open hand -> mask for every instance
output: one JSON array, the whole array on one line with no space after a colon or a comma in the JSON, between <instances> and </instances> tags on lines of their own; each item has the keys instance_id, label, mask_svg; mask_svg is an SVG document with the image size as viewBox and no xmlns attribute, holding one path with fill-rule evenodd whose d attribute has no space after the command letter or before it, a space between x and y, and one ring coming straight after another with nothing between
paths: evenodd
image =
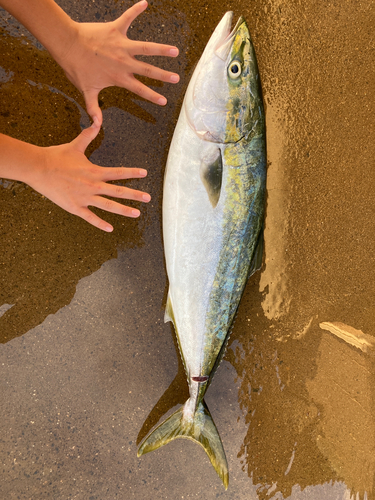
<instances>
[{"instance_id":1,"label":"open hand","mask_svg":"<svg viewBox=\"0 0 375 500\"><path fill-rule=\"evenodd\" d=\"M106 196L145 202L150 201L150 195L146 193L121 186L110 184L106 181L144 177L148 174L146 170L137 168L108 168L95 165L88 160L84 153L88 145L97 135L100 129L99 124L95 123L92 126L82 131L80 135L70 143L51 147L43 148L41 167L28 182L33 188L67 211L80 217L96 227L108 232L113 230L112 226L89 210L88 206L92 206L121 215L134 218L140 215L140 211L104 197Z\"/></svg>"},{"instance_id":2,"label":"open hand","mask_svg":"<svg viewBox=\"0 0 375 500\"><path fill-rule=\"evenodd\" d=\"M134 5L122 14L118 19L109 23L76 23L76 34L68 51L58 60L70 81L83 93L88 113L93 118L98 117L98 124L102 124L102 114L98 104L98 94L104 88L111 86L123 87L152 102L161 105L166 105L167 99L140 82L133 75L137 74L165 82L176 83L180 80L178 75L161 69L136 59L136 55L177 57L178 49L172 46L148 42L130 40L127 36L128 29L136 17L142 13L147 7L147 0L142 0Z\"/></svg>"}]
</instances>

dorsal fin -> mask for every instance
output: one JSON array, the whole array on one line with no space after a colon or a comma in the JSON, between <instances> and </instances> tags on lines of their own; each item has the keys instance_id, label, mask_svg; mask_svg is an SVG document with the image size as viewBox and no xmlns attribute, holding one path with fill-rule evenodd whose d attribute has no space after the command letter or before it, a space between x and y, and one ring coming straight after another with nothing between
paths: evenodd
<instances>
[{"instance_id":1,"label":"dorsal fin","mask_svg":"<svg viewBox=\"0 0 375 500\"><path fill-rule=\"evenodd\" d=\"M264 228L262 225L262 227L259 234L256 246L254 250L254 251L248 275L249 277L261 268L262 264L264 248Z\"/></svg>"},{"instance_id":2,"label":"dorsal fin","mask_svg":"<svg viewBox=\"0 0 375 500\"><path fill-rule=\"evenodd\" d=\"M220 196L222 181L223 170L222 161L221 150L216 146L214 150L208 155L204 157L201 161L200 170L200 176L203 184L206 190L211 204L214 209L219 201Z\"/></svg>"}]
</instances>

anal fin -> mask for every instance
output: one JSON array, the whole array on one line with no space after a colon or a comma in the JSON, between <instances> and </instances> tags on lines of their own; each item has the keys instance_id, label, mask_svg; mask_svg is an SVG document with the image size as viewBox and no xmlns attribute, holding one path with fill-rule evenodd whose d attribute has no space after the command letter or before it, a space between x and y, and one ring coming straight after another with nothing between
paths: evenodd
<instances>
[{"instance_id":1,"label":"anal fin","mask_svg":"<svg viewBox=\"0 0 375 500\"><path fill-rule=\"evenodd\" d=\"M174 324L174 316L172 304L169 290L168 293L167 300L164 318L164 323L166 323L170 321Z\"/></svg>"}]
</instances>

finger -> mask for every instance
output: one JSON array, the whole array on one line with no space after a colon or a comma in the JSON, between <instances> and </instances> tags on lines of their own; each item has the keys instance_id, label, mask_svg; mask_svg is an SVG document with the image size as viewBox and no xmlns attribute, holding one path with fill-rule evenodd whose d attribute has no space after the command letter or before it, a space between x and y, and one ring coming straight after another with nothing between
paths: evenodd
<instances>
[{"instance_id":1,"label":"finger","mask_svg":"<svg viewBox=\"0 0 375 500\"><path fill-rule=\"evenodd\" d=\"M139 217L140 211L136 209L123 205L122 204L106 198L98 196L96 196L93 201L92 205L103 210L120 215L133 218Z\"/></svg>"},{"instance_id":2,"label":"finger","mask_svg":"<svg viewBox=\"0 0 375 500\"><path fill-rule=\"evenodd\" d=\"M90 210L87 208L82 208L75 214L77 215L86 221L90 224L98 228L107 232L112 232L113 230L113 226L112 226L108 223L96 215Z\"/></svg>"},{"instance_id":3,"label":"finger","mask_svg":"<svg viewBox=\"0 0 375 500\"><path fill-rule=\"evenodd\" d=\"M100 194L107 196L124 199L143 202L148 202L151 200L151 196L147 193L122 186L115 185L111 184L103 183L103 187Z\"/></svg>"},{"instance_id":4,"label":"finger","mask_svg":"<svg viewBox=\"0 0 375 500\"><path fill-rule=\"evenodd\" d=\"M119 167L113 168L103 167L99 167L102 169L100 178L105 182L109 181L130 179L135 178L141 178L146 177L147 173L146 169L133 168Z\"/></svg>"},{"instance_id":5,"label":"finger","mask_svg":"<svg viewBox=\"0 0 375 500\"><path fill-rule=\"evenodd\" d=\"M139 96L156 104L163 106L167 103L167 99L163 96L154 91L142 83L134 77L129 77L124 85L127 89Z\"/></svg>"},{"instance_id":6,"label":"finger","mask_svg":"<svg viewBox=\"0 0 375 500\"><path fill-rule=\"evenodd\" d=\"M159 80L164 82L177 83L180 79L178 74L172 73L161 69L150 64L144 63L139 62L135 67L133 72L139 75L147 77L153 79Z\"/></svg>"},{"instance_id":7,"label":"finger","mask_svg":"<svg viewBox=\"0 0 375 500\"><path fill-rule=\"evenodd\" d=\"M90 142L92 142L98 134L100 130L100 126L96 119L90 127L85 129L71 142L79 152L84 153Z\"/></svg>"},{"instance_id":8,"label":"finger","mask_svg":"<svg viewBox=\"0 0 375 500\"><path fill-rule=\"evenodd\" d=\"M103 121L102 112L99 106L98 101L98 96L99 92L94 89L93 90L83 91L84 99L85 99L86 107L88 113L94 121L97 117L97 122L101 127Z\"/></svg>"},{"instance_id":9,"label":"finger","mask_svg":"<svg viewBox=\"0 0 375 500\"><path fill-rule=\"evenodd\" d=\"M135 4L123 13L117 20L119 27L121 33L125 35L128 29L132 23L136 18L138 16L147 8L148 4L146 0L142 0Z\"/></svg>"},{"instance_id":10,"label":"finger","mask_svg":"<svg viewBox=\"0 0 375 500\"><path fill-rule=\"evenodd\" d=\"M137 55L154 56L158 56L177 57L179 53L178 47L173 46L155 43L151 42L137 41L132 41L131 45L129 48L129 53L133 56Z\"/></svg>"}]
</instances>

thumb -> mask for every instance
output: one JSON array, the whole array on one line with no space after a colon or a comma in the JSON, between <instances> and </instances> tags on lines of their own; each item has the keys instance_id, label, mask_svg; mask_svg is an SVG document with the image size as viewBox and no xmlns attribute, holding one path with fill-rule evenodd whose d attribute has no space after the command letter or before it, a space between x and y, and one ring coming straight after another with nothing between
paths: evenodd
<instances>
[{"instance_id":1,"label":"thumb","mask_svg":"<svg viewBox=\"0 0 375 500\"><path fill-rule=\"evenodd\" d=\"M89 144L95 139L99 132L101 128L95 116L95 121L90 127L85 129L71 142L78 151L84 154L85 151Z\"/></svg>"},{"instance_id":2,"label":"thumb","mask_svg":"<svg viewBox=\"0 0 375 500\"><path fill-rule=\"evenodd\" d=\"M83 92L86 105L86 108L88 113L94 121L95 123L95 118L97 118L98 125L101 126L103 120L102 113L98 103L98 91L94 89L91 90L85 91Z\"/></svg>"}]
</instances>

